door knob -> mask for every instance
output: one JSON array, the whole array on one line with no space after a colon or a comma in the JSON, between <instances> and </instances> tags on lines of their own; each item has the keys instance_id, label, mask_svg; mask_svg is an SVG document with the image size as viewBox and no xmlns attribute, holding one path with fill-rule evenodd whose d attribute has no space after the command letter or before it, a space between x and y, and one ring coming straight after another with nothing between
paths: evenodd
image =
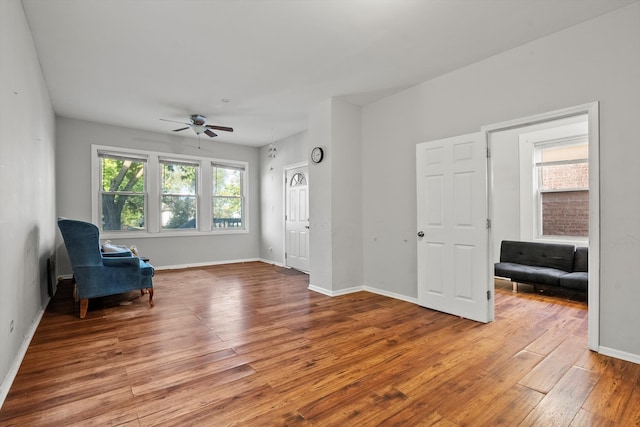
<instances>
[{"instance_id":1,"label":"door knob","mask_svg":"<svg viewBox=\"0 0 640 427\"><path fill-rule=\"evenodd\" d=\"M305 228L308 229L311 227L308 225L306 225Z\"/></svg>"},{"instance_id":2,"label":"door knob","mask_svg":"<svg viewBox=\"0 0 640 427\"><path fill-rule=\"evenodd\" d=\"M423 231L419 231L417 234L418 237L424 237L424 233Z\"/></svg>"}]
</instances>

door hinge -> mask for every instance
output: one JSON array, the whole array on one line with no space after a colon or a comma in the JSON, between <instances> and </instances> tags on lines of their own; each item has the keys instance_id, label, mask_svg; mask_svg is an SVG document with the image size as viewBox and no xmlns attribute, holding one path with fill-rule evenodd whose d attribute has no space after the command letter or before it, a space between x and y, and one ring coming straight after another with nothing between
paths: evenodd
<instances>
[{"instance_id":1,"label":"door hinge","mask_svg":"<svg viewBox=\"0 0 640 427\"><path fill-rule=\"evenodd\" d=\"M486 229L491 229L491 219L487 219L486 222Z\"/></svg>"},{"instance_id":2,"label":"door hinge","mask_svg":"<svg viewBox=\"0 0 640 427\"><path fill-rule=\"evenodd\" d=\"M288 254L285 252L284 256L286 260L288 258Z\"/></svg>"},{"instance_id":3,"label":"door hinge","mask_svg":"<svg viewBox=\"0 0 640 427\"><path fill-rule=\"evenodd\" d=\"M490 158L490 149L488 146L486 149L486 157L489 158Z\"/></svg>"},{"instance_id":4,"label":"door hinge","mask_svg":"<svg viewBox=\"0 0 640 427\"><path fill-rule=\"evenodd\" d=\"M487 300L491 300L491 291L489 290L487 290Z\"/></svg>"}]
</instances>

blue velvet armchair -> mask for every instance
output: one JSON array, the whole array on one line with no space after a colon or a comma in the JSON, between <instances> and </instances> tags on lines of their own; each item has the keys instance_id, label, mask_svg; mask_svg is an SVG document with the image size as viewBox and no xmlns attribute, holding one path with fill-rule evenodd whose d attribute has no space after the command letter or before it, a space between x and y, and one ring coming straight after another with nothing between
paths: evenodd
<instances>
[{"instance_id":1,"label":"blue velvet armchair","mask_svg":"<svg viewBox=\"0 0 640 427\"><path fill-rule=\"evenodd\" d=\"M146 290L149 294L149 305L153 307L153 289L152 278L154 274L154 269L152 265L135 256L129 251L118 252L110 254L101 252L98 228L93 224L81 221L61 218L58 223L69 257L72 267L75 285L74 295L80 302L80 318L85 318L87 311L89 298L93 298L123 293L139 289L143 295Z\"/></svg>"}]
</instances>

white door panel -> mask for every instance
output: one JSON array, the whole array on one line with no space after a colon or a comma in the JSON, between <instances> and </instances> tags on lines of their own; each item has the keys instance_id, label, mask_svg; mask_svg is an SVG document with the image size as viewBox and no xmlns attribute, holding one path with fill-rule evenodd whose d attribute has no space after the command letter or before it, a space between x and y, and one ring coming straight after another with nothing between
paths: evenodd
<instances>
[{"instance_id":1,"label":"white door panel","mask_svg":"<svg viewBox=\"0 0 640 427\"><path fill-rule=\"evenodd\" d=\"M292 268L306 272L308 272L310 263L309 256L309 228L308 205L308 166L303 166L292 169L285 170L285 193L286 197L285 204L285 233L286 237L285 241L286 247L285 265Z\"/></svg>"},{"instance_id":2,"label":"white door panel","mask_svg":"<svg viewBox=\"0 0 640 427\"><path fill-rule=\"evenodd\" d=\"M487 197L486 148L480 133L417 144L417 177L418 231L425 234L418 238L418 299L419 305L482 322L492 321L487 293L490 289L489 285L488 262Z\"/></svg>"}]
</instances>

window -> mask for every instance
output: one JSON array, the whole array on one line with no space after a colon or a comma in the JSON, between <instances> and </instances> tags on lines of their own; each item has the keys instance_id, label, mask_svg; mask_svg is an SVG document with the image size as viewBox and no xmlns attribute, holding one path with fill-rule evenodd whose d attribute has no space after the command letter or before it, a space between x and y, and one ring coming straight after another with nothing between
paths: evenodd
<instances>
[{"instance_id":1,"label":"window","mask_svg":"<svg viewBox=\"0 0 640 427\"><path fill-rule=\"evenodd\" d=\"M109 153L100 153L100 187L99 208L101 229L107 231L140 230L145 228L145 209L146 203L145 180L145 173L146 159L129 155L120 155Z\"/></svg>"},{"instance_id":2,"label":"window","mask_svg":"<svg viewBox=\"0 0 640 427\"><path fill-rule=\"evenodd\" d=\"M197 198L196 183L198 172L198 164L181 162L173 160L160 160L161 168L161 225L162 229L197 229Z\"/></svg>"},{"instance_id":3,"label":"window","mask_svg":"<svg viewBox=\"0 0 640 427\"><path fill-rule=\"evenodd\" d=\"M291 188L292 187L300 185L307 185L305 175L299 172L296 172L291 179L290 184Z\"/></svg>"},{"instance_id":4,"label":"window","mask_svg":"<svg viewBox=\"0 0 640 427\"><path fill-rule=\"evenodd\" d=\"M143 152L138 150L93 145L92 150L92 178L97 185L92 186L92 217L94 222L99 225L104 238L114 238L139 235L149 236L188 235L243 233L247 233L249 224L247 219L248 167L247 162L152 152Z\"/></svg>"},{"instance_id":5,"label":"window","mask_svg":"<svg viewBox=\"0 0 640 427\"><path fill-rule=\"evenodd\" d=\"M242 193L244 174L244 168L237 167L219 164L212 164L212 190L213 188L212 201L213 227L218 228L243 227L243 198Z\"/></svg>"},{"instance_id":6,"label":"window","mask_svg":"<svg viewBox=\"0 0 640 427\"><path fill-rule=\"evenodd\" d=\"M535 149L538 196L539 235L545 237L552 236L589 237L589 185L588 144L585 142L576 144L538 144Z\"/></svg>"}]
</instances>

